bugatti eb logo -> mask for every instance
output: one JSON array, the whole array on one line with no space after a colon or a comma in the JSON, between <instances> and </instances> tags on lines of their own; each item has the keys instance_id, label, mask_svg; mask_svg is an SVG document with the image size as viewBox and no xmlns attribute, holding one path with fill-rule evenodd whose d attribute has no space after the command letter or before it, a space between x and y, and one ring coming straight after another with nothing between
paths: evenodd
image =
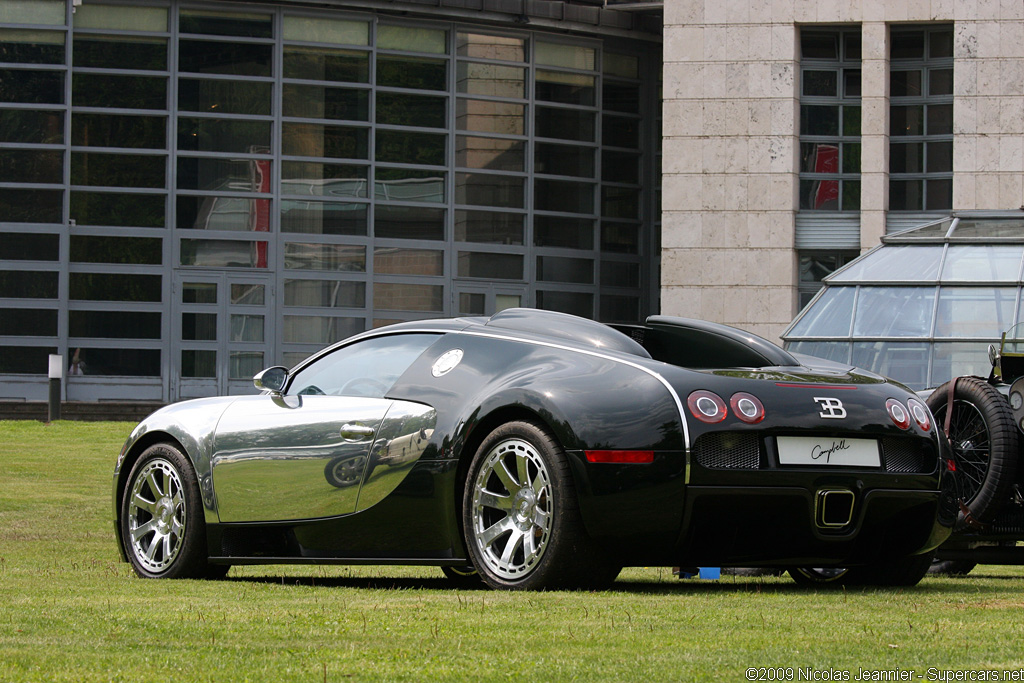
<instances>
[{"instance_id":1,"label":"bugatti eb logo","mask_svg":"<svg viewBox=\"0 0 1024 683\"><path fill-rule=\"evenodd\" d=\"M837 398L825 397L814 397L814 401L818 402L822 410L818 415L824 419L842 419L846 417L847 413L841 401Z\"/></svg>"}]
</instances>

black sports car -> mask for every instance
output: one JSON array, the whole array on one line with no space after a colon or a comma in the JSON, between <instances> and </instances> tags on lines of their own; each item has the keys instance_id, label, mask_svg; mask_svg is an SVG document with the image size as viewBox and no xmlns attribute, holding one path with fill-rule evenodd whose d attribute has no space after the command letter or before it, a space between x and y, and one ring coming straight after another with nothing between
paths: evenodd
<instances>
[{"instance_id":1,"label":"black sports car","mask_svg":"<svg viewBox=\"0 0 1024 683\"><path fill-rule=\"evenodd\" d=\"M489 317L408 322L357 335L317 353L291 370L270 367L253 380L263 395L201 399L171 405L146 418L130 435L117 461L113 481L114 522L122 555L142 577L222 576L232 564L280 563L436 564L455 580L482 580L494 587L531 589L604 585L626 565L817 567L793 572L797 580L827 579L829 567L850 567L843 579L904 586L917 583L956 517L955 502L942 485L946 447L927 407L905 388L865 371L797 358L767 341L731 327L681 318L651 317L645 325L618 329L565 314L514 308Z\"/></svg>"}]
</instances>

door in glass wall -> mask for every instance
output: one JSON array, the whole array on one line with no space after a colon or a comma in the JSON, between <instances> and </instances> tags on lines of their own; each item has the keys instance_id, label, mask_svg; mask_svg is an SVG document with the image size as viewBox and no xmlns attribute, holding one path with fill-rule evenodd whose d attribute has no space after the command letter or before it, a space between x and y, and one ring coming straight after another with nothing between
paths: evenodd
<instances>
[{"instance_id":1,"label":"door in glass wall","mask_svg":"<svg viewBox=\"0 0 1024 683\"><path fill-rule=\"evenodd\" d=\"M268 327L272 308L272 285L269 277L244 273L198 274L180 272L175 275L172 346L172 400L218 395L255 393L251 378L265 367L273 355L271 351L272 335Z\"/></svg>"},{"instance_id":2,"label":"door in glass wall","mask_svg":"<svg viewBox=\"0 0 1024 683\"><path fill-rule=\"evenodd\" d=\"M461 284L457 283L454 288L453 312L458 316L489 316L506 309L527 306L527 290L525 286L520 287L512 286L500 286L485 284Z\"/></svg>"}]
</instances>

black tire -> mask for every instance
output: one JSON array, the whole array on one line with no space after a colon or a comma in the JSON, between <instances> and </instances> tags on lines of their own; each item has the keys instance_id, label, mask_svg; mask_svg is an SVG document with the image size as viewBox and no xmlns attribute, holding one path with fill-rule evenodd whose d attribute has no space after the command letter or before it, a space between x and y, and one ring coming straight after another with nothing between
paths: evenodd
<instances>
[{"instance_id":1,"label":"black tire","mask_svg":"<svg viewBox=\"0 0 1024 683\"><path fill-rule=\"evenodd\" d=\"M790 576L798 585L806 587L826 587L847 585L850 568L825 568L801 567L787 569Z\"/></svg>"},{"instance_id":2,"label":"black tire","mask_svg":"<svg viewBox=\"0 0 1024 683\"><path fill-rule=\"evenodd\" d=\"M469 468L463 498L463 522L466 545L473 565L484 582L493 588L525 590L592 588L603 587L612 582L620 570L599 551L584 529L567 457L555 439L545 427L532 421L516 421L502 425L489 434L476 452Z\"/></svg>"},{"instance_id":3,"label":"black tire","mask_svg":"<svg viewBox=\"0 0 1024 683\"><path fill-rule=\"evenodd\" d=\"M1018 452L1018 436L1011 409L1001 394L992 386L980 378L963 377L956 380L949 431L949 440L956 470L954 474L958 497L970 512L972 518L982 524L992 521L1011 494L1016 476ZM937 429L944 429L948 400L949 382L934 390L927 402L935 418ZM961 510L958 526L962 526L968 521Z\"/></svg>"},{"instance_id":4,"label":"black tire","mask_svg":"<svg viewBox=\"0 0 1024 683\"><path fill-rule=\"evenodd\" d=\"M894 587L908 587L917 585L929 570L934 556L933 552L925 555L913 556L866 566L845 568L789 568L790 575L798 585L818 587L865 586Z\"/></svg>"},{"instance_id":5,"label":"black tire","mask_svg":"<svg viewBox=\"0 0 1024 683\"><path fill-rule=\"evenodd\" d=\"M150 446L144 451L133 467L122 492L120 523L122 542L126 555L136 574L143 578L222 578L227 572L229 565L212 565L208 561L204 508L195 472L189 459L176 447L166 442Z\"/></svg>"},{"instance_id":6,"label":"black tire","mask_svg":"<svg viewBox=\"0 0 1024 683\"><path fill-rule=\"evenodd\" d=\"M963 560L934 560L929 568L928 573L932 574L959 577L965 576L971 572L977 565L977 563Z\"/></svg>"},{"instance_id":7,"label":"black tire","mask_svg":"<svg viewBox=\"0 0 1024 683\"><path fill-rule=\"evenodd\" d=\"M358 484L362 480L367 459L367 455L357 455L353 456L342 456L330 460L325 467L324 475L327 482L337 488L345 488Z\"/></svg>"},{"instance_id":8,"label":"black tire","mask_svg":"<svg viewBox=\"0 0 1024 683\"><path fill-rule=\"evenodd\" d=\"M455 587L462 588L479 588L485 586L479 574L475 568L471 566L442 566L441 569L445 576Z\"/></svg>"}]
</instances>

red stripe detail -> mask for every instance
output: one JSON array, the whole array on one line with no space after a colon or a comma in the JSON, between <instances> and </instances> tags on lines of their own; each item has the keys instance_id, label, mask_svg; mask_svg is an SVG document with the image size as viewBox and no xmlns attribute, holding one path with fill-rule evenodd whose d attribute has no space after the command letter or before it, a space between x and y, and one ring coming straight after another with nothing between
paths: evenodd
<instances>
[{"instance_id":1,"label":"red stripe detail","mask_svg":"<svg viewBox=\"0 0 1024 683\"><path fill-rule=\"evenodd\" d=\"M777 382L776 387L789 388L814 389L834 391L835 390L856 390L857 387L853 386L843 386L814 384L802 384Z\"/></svg>"},{"instance_id":2,"label":"red stripe detail","mask_svg":"<svg viewBox=\"0 0 1024 683\"><path fill-rule=\"evenodd\" d=\"M591 463L646 464L654 462L654 451L624 450L594 450L592 451L585 451L587 461Z\"/></svg>"}]
</instances>

